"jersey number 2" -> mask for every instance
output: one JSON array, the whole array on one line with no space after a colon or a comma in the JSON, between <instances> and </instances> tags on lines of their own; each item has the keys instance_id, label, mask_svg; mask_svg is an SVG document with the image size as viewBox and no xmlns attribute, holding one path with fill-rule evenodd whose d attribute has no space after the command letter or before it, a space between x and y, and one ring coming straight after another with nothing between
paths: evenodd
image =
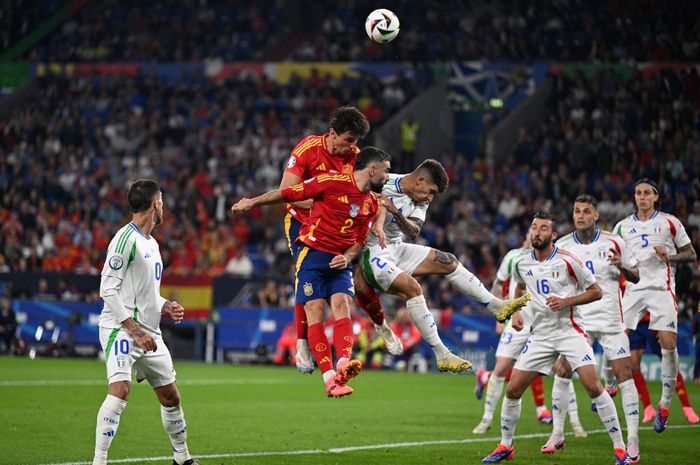
<instances>
[{"instance_id":1,"label":"jersey number 2","mask_svg":"<svg viewBox=\"0 0 700 465\"><path fill-rule=\"evenodd\" d=\"M348 229L353 226L354 223L352 219L346 219L343 226L340 229L340 233L342 234L346 234Z\"/></svg>"}]
</instances>

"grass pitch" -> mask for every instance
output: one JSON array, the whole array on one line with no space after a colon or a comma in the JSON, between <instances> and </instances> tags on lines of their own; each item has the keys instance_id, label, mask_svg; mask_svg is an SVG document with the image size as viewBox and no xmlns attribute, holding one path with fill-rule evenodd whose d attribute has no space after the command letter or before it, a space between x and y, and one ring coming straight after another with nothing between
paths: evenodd
<instances>
[{"instance_id":1,"label":"grass pitch","mask_svg":"<svg viewBox=\"0 0 700 465\"><path fill-rule=\"evenodd\" d=\"M422 375L368 370L351 382L356 394L344 399L326 399L319 373L304 377L291 368L199 364L175 362L187 422L190 450L202 465L229 464L445 464L479 464L482 457L491 452L498 442L498 413L492 430L484 436L470 434L482 414L483 403L473 396L474 376L435 374ZM104 363L94 360L1 358L0 363L0 464L25 465L90 464L94 447L95 415L106 393ZM552 428L536 422L532 397L528 390L523 399L523 414L516 433L516 457L512 464L613 464L612 446L595 413L589 411L590 400L578 385L579 415L590 437L582 439L567 435L566 450L546 457L538 452ZM149 386L135 384L110 451L110 463L171 464L170 443L161 424L158 403ZM648 425L641 425L640 437L643 465L697 463L700 447L700 427L688 425L680 409L680 403L674 398L668 430L662 434L654 433ZM692 403L700 406L700 385L688 384ZM660 396L660 383L649 383L653 401ZM551 384L548 379L546 383L549 403ZM618 397L616 401L624 426Z\"/></svg>"}]
</instances>

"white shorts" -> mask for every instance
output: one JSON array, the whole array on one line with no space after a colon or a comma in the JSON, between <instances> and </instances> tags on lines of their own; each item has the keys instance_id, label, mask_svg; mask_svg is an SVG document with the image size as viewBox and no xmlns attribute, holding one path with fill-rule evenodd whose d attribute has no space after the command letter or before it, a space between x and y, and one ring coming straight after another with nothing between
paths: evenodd
<instances>
[{"instance_id":1,"label":"white shorts","mask_svg":"<svg viewBox=\"0 0 700 465\"><path fill-rule=\"evenodd\" d=\"M591 345L596 341L602 346L606 357L609 360L613 360L630 357L630 351L629 338L624 332L612 333L605 333L594 331L586 331L589 337L589 341Z\"/></svg>"},{"instance_id":2,"label":"white shorts","mask_svg":"<svg viewBox=\"0 0 700 465\"><path fill-rule=\"evenodd\" d=\"M399 243L390 243L383 249L378 245L367 247L363 252L362 265L366 279L372 287L385 292L389 289L392 283L401 272L406 272L411 276L420 263L424 261L432 249L426 246L409 243L397 242Z\"/></svg>"},{"instance_id":3,"label":"white shorts","mask_svg":"<svg viewBox=\"0 0 700 465\"><path fill-rule=\"evenodd\" d=\"M525 329L518 331L511 328L503 331L496 352L496 357L508 358L513 360L517 360L521 353L530 336L530 331Z\"/></svg>"},{"instance_id":4,"label":"white shorts","mask_svg":"<svg viewBox=\"0 0 700 465\"><path fill-rule=\"evenodd\" d=\"M650 315L650 321L649 328L658 331L665 331L677 333L677 306L674 294L669 290L647 290L643 289L637 290L633 287L626 290L623 297L624 323L627 329L636 330L639 318L643 315L644 311L648 311Z\"/></svg>"},{"instance_id":5,"label":"white shorts","mask_svg":"<svg viewBox=\"0 0 700 465\"><path fill-rule=\"evenodd\" d=\"M176 374L170 353L161 336L154 336L157 347L155 352L145 352L135 344L131 335L125 329L100 327L100 342L104 352L107 371L108 384L120 381L131 381L133 371L138 381L146 379L153 388L164 386L174 382Z\"/></svg>"},{"instance_id":6,"label":"white shorts","mask_svg":"<svg viewBox=\"0 0 700 465\"><path fill-rule=\"evenodd\" d=\"M595 358L594 353L584 334L567 332L561 335L555 335L539 336L531 335L515 364L515 368L524 371L532 371L549 374L558 357L563 354L574 370L586 365L595 365Z\"/></svg>"}]
</instances>

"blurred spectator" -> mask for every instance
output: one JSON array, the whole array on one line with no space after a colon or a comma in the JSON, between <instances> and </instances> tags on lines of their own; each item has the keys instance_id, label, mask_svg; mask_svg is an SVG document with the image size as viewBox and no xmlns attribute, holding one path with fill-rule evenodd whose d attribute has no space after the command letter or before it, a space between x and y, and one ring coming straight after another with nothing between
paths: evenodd
<instances>
[{"instance_id":1,"label":"blurred spectator","mask_svg":"<svg viewBox=\"0 0 700 465\"><path fill-rule=\"evenodd\" d=\"M248 278L252 275L253 269L253 264L245 250L239 248L235 250L234 254L228 262L226 266L226 272L244 278Z\"/></svg>"},{"instance_id":2,"label":"blurred spectator","mask_svg":"<svg viewBox=\"0 0 700 465\"><path fill-rule=\"evenodd\" d=\"M0 296L0 353L11 353L15 336L17 325L16 316L14 310L12 309L11 302L6 296Z\"/></svg>"},{"instance_id":3,"label":"blurred spectator","mask_svg":"<svg viewBox=\"0 0 700 465\"><path fill-rule=\"evenodd\" d=\"M44 278L40 278L37 283L37 289L33 297L34 300L43 301L52 301L57 300L58 297L56 293L50 289L48 281Z\"/></svg>"},{"instance_id":4,"label":"blurred spectator","mask_svg":"<svg viewBox=\"0 0 700 465\"><path fill-rule=\"evenodd\" d=\"M293 322L286 325L282 331L279 338L276 343L275 352L273 356L273 363L277 365L295 365L296 347L296 330Z\"/></svg>"}]
</instances>

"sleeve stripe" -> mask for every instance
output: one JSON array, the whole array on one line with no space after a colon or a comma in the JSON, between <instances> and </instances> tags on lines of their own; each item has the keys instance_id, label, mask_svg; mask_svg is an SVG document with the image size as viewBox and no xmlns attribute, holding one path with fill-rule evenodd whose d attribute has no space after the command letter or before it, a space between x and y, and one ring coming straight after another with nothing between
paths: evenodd
<instances>
[{"instance_id":1,"label":"sleeve stripe","mask_svg":"<svg viewBox=\"0 0 700 465\"><path fill-rule=\"evenodd\" d=\"M302 155L306 151L311 148L317 146L321 144L321 138L314 138L302 143L293 150L292 153L293 155L298 156Z\"/></svg>"},{"instance_id":2,"label":"sleeve stripe","mask_svg":"<svg viewBox=\"0 0 700 465\"><path fill-rule=\"evenodd\" d=\"M133 233L133 229L129 228L123 232L118 241L115 252L121 255L124 251L124 249L128 240L132 234Z\"/></svg>"}]
</instances>

